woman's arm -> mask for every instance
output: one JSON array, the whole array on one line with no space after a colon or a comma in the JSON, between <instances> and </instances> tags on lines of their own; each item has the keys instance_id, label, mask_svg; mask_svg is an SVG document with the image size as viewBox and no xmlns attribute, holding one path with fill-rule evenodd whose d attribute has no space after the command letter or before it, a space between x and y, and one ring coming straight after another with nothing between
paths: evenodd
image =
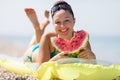
<instances>
[{"instance_id":1,"label":"woman's arm","mask_svg":"<svg viewBox=\"0 0 120 80\"><path fill-rule=\"evenodd\" d=\"M62 52L60 53L59 53L49 60L50 61L56 61L62 58L69 58L68 54L67 56L68 53L66 52Z\"/></svg>"},{"instance_id":2,"label":"woman's arm","mask_svg":"<svg viewBox=\"0 0 120 80\"><path fill-rule=\"evenodd\" d=\"M50 57L51 50L50 47L50 37L55 36L57 35L53 32L49 32L49 33L44 34L41 38L40 44L39 53L37 57L37 61L40 65L44 62L45 62L49 61Z\"/></svg>"}]
</instances>

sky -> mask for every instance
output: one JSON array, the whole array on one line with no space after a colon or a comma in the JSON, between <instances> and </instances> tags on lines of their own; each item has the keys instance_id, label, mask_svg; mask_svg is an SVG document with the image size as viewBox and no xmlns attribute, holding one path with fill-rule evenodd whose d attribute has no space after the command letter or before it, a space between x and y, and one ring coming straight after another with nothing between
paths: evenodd
<instances>
[{"instance_id":1,"label":"sky","mask_svg":"<svg viewBox=\"0 0 120 80\"><path fill-rule=\"evenodd\" d=\"M77 30L83 29L87 31L88 31L89 34L93 36L120 36L120 0L66 0L72 7L73 10L75 15L76 21L76 23L74 29ZM34 31L31 23L26 15L24 11L25 8L34 8L37 14L39 21L43 20L42 19L43 11L46 9L50 10L50 9L56 0L0 0L0 35L18 35L23 36L32 35ZM51 22L47 28L46 27L46 32L53 30L52 21L50 17L50 22Z\"/></svg>"}]
</instances>

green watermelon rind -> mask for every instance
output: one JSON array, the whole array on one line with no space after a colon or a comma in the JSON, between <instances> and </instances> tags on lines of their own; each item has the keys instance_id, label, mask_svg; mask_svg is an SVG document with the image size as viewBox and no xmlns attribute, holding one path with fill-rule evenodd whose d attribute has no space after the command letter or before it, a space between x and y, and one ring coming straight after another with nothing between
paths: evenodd
<instances>
[{"instance_id":1,"label":"green watermelon rind","mask_svg":"<svg viewBox=\"0 0 120 80\"><path fill-rule=\"evenodd\" d=\"M82 44L78 49L68 53L68 56L71 57L77 57L77 56L81 51L81 49L87 46L89 39L89 34L85 31L84 31L86 34L86 36L83 42L82 43ZM52 37L51 40L52 45L58 52L62 52L63 51L59 49L54 42L54 39L53 41L54 37Z\"/></svg>"},{"instance_id":2,"label":"green watermelon rind","mask_svg":"<svg viewBox=\"0 0 120 80\"><path fill-rule=\"evenodd\" d=\"M69 52L68 56L71 57L77 57L77 56L83 49L83 48L87 46L89 40L89 36L87 32L86 33L86 37L83 42L81 46L81 48L80 46L77 50L70 52Z\"/></svg>"},{"instance_id":3,"label":"green watermelon rind","mask_svg":"<svg viewBox=\"0 0 120 80\"><path fill-rule=\"evenodd\" d=\"M86 41L85 42L84 46L83 46L79 48L77 48L79 49L72 52L69 52L68 56L71 57L76 57L83 49L80 48L87 46L88 42L88 40Z\"/></svg>"}]
</instances>

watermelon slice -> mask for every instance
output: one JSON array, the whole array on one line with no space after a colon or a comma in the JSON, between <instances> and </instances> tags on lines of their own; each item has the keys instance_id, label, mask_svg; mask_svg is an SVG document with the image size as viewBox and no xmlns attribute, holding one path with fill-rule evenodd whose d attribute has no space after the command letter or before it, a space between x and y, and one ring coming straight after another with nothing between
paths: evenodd
<instances>
[{"instance_id":1,"label":"watermelon slice","mask_svg":"<svg viewBox=\"0 0 120 80\"><path fill-rule=\"evenodd\" d=\"M71 40L66 40L62 38L58 37L53 37L51 38L51 42L53 46L54 47L55 47L57 51L61 52L66 51L64 52L69 52L68 56L71 57L76 57L80 52L83 48L84 47L86 46L88 42L89 36L87 32L83 30L79 30L81 31L75 31L73 37L72 36Z\"/></svg>"}]
</instances>

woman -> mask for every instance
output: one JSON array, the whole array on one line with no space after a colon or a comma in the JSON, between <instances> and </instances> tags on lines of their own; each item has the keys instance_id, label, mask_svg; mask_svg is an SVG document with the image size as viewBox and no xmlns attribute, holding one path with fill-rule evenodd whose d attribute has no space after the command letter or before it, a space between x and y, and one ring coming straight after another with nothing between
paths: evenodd
<instances>
[{"instance_id":1,"label":"woman","mask_svg":"<svg viewBox=\"0 0 120 80\"><path fill-rule=\"evenodd\" d=\"M50 32L42 36L41 37L40 44L40 48L37 48L36 53L36 55L31 56L35 59L33 59L34 61L39 63L40 65L44 62L51 61L55 61L61 58L65 58L69 56L65 55L69 53L65 52L61 52L61 53L56 52L55 48L51 45L50 38L54 36L58 37L58 36L65 39L69 40L74 36L72 35L74 31L73 29L75 24L75 21L74 14L70 5L66 2L62 0L58 1L53 5L53 7L51 9L51 13L54 29L55 31L54 32ZM79 55L78 54L79 58L90 59L95 59L95 55L94 54L91 50L91 49L89 42L86 48L84 48L84 49ZM35 53L34 51L33 55Z\"/></svg>"}]
</instances>

